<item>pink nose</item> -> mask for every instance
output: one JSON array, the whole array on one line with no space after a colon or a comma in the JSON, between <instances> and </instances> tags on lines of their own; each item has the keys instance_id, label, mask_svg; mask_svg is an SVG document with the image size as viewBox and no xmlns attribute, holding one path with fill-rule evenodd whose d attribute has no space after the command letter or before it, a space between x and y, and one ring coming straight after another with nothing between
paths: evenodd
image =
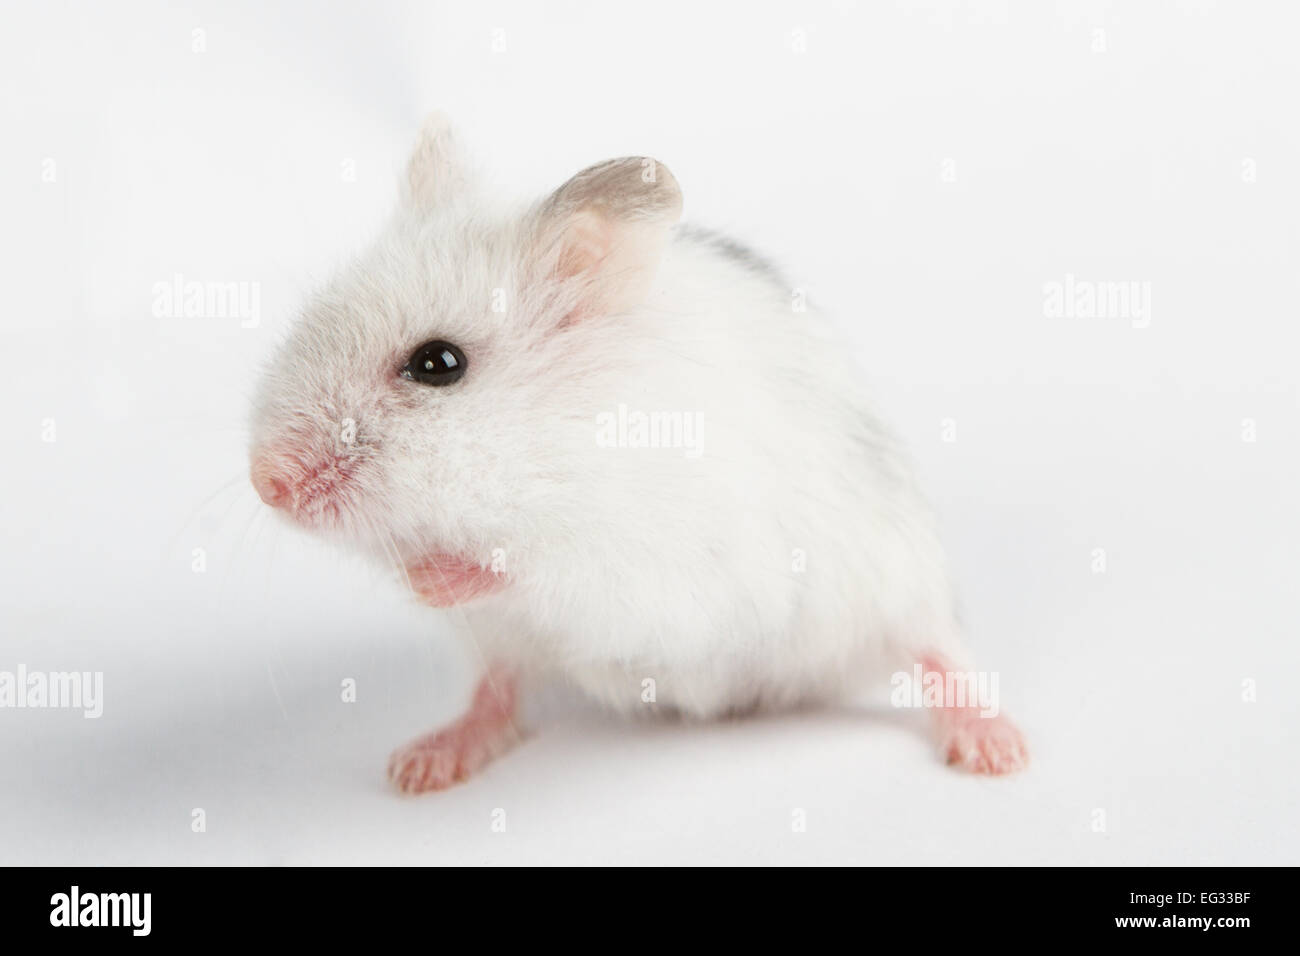
<instances>
[{"instance_id":1,"label":"pink nose","mask_svg":"<svg viewBox=\"0 0 1300 956\"><path fill-rule=\"evenodd\" d=\"M290 486L287 480L277 474L272 463L266 459L254 459L250 474L251 481L260 497L265 503L273 507L281 507L290 501Z\"/></svg>"}]
</instances>

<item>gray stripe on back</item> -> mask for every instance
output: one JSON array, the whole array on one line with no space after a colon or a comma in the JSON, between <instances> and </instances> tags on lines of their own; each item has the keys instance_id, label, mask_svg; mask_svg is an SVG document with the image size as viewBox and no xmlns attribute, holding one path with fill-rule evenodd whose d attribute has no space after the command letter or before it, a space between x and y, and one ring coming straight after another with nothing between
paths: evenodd
<instances>
[{"instance_id":1,"label":"gray stripe on back","mask_svg":"<svg viewBox=\"0 0 1300 956\"><path fill-rule=\"evenodd\" d=\"M768 279L784 289L788 287L783 274L771 261L744 244L724 234L692 224L683 224L678 226L676 233L677 237L707 247L719 255L751 271Z\"/></svg>"}]
</instances>

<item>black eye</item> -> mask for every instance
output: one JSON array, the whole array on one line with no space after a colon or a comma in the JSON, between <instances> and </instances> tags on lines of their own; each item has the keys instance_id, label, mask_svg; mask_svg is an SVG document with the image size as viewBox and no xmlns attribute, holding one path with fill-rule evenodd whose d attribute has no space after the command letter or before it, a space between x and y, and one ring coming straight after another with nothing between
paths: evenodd
<instances>
[{"instance_id":1,"label":"black eye","mask_svg":"<svg viewBox=\"0 0 1300 956\"><path fill-rule=\"evenodd\" d=\"M443 386L453 384L461 378L467 366L467 360L460 348L448 342L442 341L432 341L421 346L414 352L408 363L401 371L403 377L428 385Z\"/></svg>"}]
</instances>

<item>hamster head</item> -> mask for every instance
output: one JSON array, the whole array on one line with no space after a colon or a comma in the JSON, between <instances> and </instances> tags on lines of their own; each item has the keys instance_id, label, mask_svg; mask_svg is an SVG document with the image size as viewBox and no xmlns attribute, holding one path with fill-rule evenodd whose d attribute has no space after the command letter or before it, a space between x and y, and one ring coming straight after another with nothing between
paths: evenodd
<instances>
[{"instance_id":1,"label":"hamster head","mask_svg":"<svg viewBox=\"0 0 1300 956\"><path fill-rule=\"evenodd\" d=\"M581 501L585 448L565 420L579 414L585 369L608 365L608 326L646 297L681 208L681 193L667 168L647 158L610 160L582 171L542 201L512 212L494 212L477 186L445 121L436 115L425 126L409 167L399 209L377 241L308 302L262 378L252 418L251 480L262 499L301 527L402 562L413 585L431 604L452 604L510 585L510 575L493 566L493 555Z\"/></svg>"}]
</instances>

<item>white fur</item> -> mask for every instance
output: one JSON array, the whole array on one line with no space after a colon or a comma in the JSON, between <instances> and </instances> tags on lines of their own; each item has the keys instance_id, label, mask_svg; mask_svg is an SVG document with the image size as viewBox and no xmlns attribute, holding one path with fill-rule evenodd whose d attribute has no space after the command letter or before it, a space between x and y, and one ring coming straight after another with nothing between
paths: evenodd
<instances>
[{"instance_id":1,"label":"white fur","mask_svg":"<svg viewBox=\"0 0 1300 956\"><path fill-rule=\"evenodd\" d=\"M898 443L872 415L841 341L821 313L793 311L789 289L694 234L672 229L672 194L660 194L641 218L636 195L604 205L622 269L642 246L617 245L627 235L646 245L632 303L609 292L625 273L565 275L563 206L553 200L522 209L493 210L444 139L445 125L434 124L413 161L411 193L376 244L309 304L265 378L254 419L255 446L290 445L305 459L345 461L350 472L337 503L301 519L326 535L408 563L428 554L451 553L504 564L508 587L466 605L466 621L487 656L530 673L560 674L619 711L644 710L643 681L653 679L658 706L700 716L834 697L932 651L963 661L941 547ZM622 405L645 412L691 413L703 422L701 454L694 458L679 448L607 448L597 444L597 420ZM468 372L458 384L439 389L400 379L397 372L417 346L434 338L452 341L468 355ZM356 441L340 445L341 421L356 422ZM506 312L493 312L494 294L504 296ZM677 189L661 166L663 190ZM662 251L652 242L662 222Z\"/></svg>"}]
</instances>

